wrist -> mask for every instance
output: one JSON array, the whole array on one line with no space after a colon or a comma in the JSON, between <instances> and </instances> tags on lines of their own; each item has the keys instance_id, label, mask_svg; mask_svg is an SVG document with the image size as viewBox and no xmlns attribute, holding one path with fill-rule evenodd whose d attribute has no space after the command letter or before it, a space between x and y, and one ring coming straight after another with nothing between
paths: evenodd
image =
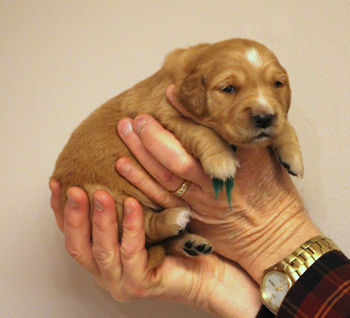
<instances>
[{"instance_id":1,"label":"wrist","mask_svg":"<svg viewBox=\"0 0 350 318\"><path fill-rule=\"evenodd\" d=\"M292 205L277 216L263 229L258 233L256 235L260 236L259 243L255 248L251 255L247 255L240 264L244 267L257 283L260 284L263 274L265 270L278 262L291 253L302 244L309 239L315 236L322 234L320 230L313 224L303 207L300 209L296 208Z\"/></svg>"},{"instance_id":2,"label":"wrist","mask_svg":"<svg viewBox=\"0 0 350 318\"><path fill-rule=\"evenodd\" d=\"M179 270L171 271L175 275L167 276L162 284L164 292L160 294L158 298L179 302L217 316L234 318L243 317L255 317L261 306L258 286L247 273L242 270L238 265L226 259L215 254L201 257L196 263L190 261L185 265L186 271ZM180 260L172 258L173 261L179 264ZM166 265L171 265L172 263Z\"/></svg>"},{"instance_id":3,"label":"wrist","mask_svg":"<svg viewBox=\"0 0 350 318\"><path fill-rule=\"evenodd\" d=\"M214 277L208 294L205 300L206 311L220 317L228 317L232 318L237 317L256 317L261 305L259 288L247 273L243 271L238 265L228 260L217 256L218 258L222 260L222 274L218 277Z\"/></svg>"}]
</instances>

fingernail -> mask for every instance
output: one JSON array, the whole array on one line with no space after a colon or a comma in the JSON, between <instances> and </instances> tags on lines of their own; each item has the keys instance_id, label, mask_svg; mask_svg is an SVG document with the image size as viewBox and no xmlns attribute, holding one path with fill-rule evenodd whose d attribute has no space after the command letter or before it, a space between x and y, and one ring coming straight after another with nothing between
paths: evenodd
<instances>
[{"instance_id":1,"label":"fingernail","mask_svg":"<svg viewBox=\"0 0 350 318\"><path fill-rule=\"evenodd\" d=\"M123 173L128 173L131 169L131 165L127 162L122 163L118 168L118 172L119 171Z\"/></svg>"},{"instance_id":2,"label":"fingernail","mask_svg":"<svg viewBox=\"0 0 350 318\"><path fill-rule=\"evenodd\" d=\"M135 132L139 134L146 123L146 121L142 118L136 118L134 122L134 128Z\"/></svg>"},{"instance_id":3,"label":"fingernail","mask_svg":"<svg viewBox=\"0 0 350 318\"><path fill-rule=\"evenodd\" d=\"M74 208L77 208L78 207L78 203L77 202L71 195L67 194L67 201L70 206Z\"/></svg>"},{"instance_id":4,"label":"fingernail","mask_svg":"<svg viewBox=\"0 0 350 318\"><path fill-rule=\"evenodd\" d=\"M120 131L123 136L128 136L132 131L132 126L130 122L128 121L124 123L120 126Z\"/></svg>"},{"instance_id":5,"label":"fingernail","mask_svg":"<svg viewBox=\"0 0 350 318\"><path fill-rule=\"evenodd\" d=\"M103 211L104 207L100 199L97 195L94 195L94 206L96 209L96 210L100 212Z\"/></svg>"},{"instance_id":6,"label":"fingernail","mask_svg":"<svg viewBox=\"0 0 350 318\"><path fill-rule=\"evenodd\" d=\"M124 205L124 211L126 214L130 214L132 211L132 207L130 203L131 202L126 202Z\"/></svg>"}]
</instances>

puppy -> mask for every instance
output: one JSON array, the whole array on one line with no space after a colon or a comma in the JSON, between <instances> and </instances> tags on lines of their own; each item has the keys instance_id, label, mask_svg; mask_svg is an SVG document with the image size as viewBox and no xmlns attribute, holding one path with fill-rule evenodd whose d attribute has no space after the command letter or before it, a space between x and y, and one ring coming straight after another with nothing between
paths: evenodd
<instances>
[{"instance_id":1,"label":"puppy","mask_svg":"<svg viewBox=\"0 0 350 318\"><path fill-rule=\"evenodd\" d=\"M166 209L159 213L159 206L115 172L115 162L120 157L132 155L116 133L116 127L119 120L124 117L134 118L141 113L149 113L178 138L189 152L199 159L206 174L212 177L225 180L234 176L238 165L238 160L231 146L254 147L271 146L281 162L292 175L303 176L303 165L298 140L294 130L287 120L287 115L291 101L291 92L287 74L273 53L263 45L251 40L241 39L232 39L212 44L201 44L185 49L177 49L169 54L160 70L148 78L104 104L95 111L76 128L57 160L55 169L52 176L62 184L62 199L65 203L67 187L80 186L87 192L91 204L95 190L104 190L110 193L115 200L118 212L118 223L122 220L124 199L130 196L135 197L144 207L146 239L149 246L149 267L154 267L161 263L165 254L192 256L209 253L212 249L211 244L204 238L186 231L186 227L190 220L190 210L185 207ZM189 115L186 119L170 105L165 95L166 88L173 83L177 86L177 97Z\"/></svg>"}]
</instances>

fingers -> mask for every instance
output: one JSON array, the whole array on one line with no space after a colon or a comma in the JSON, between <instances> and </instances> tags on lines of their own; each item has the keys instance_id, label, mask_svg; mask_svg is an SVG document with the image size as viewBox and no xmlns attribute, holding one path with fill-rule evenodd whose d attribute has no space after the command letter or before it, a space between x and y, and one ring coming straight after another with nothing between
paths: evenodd
<instances>
[{"instance_id":1,"label":"fingers","mask_svg":"<svg viewBox=\"0 0 350 318\"><path fill-rule=\"evenodd\" d=\"M168 131L161 126L151 115L144 114L135 118L132 128L134 137L137 134L141 143L148 152L153 158L153 163L148 155L147 160L141 155L138 159L140 162L152 176L170 191L176 190L183 182L185 178L203 188L211 188L211 179L203 173L200 163L186 151L179 141ZM121 135L128 147L132 147L131 141ZM118 130L123 127L123 119L118 126ZM135 147L133 153L137 153L139 148ZM169 175L169 171L175 176ZM169 170L167 171L166 166Z\"/></svg>"},{"instance_id":2,"label":"fingers","mask_svg":"<svg viewBox=\"0 0 350 318\"><path fill-rule=\"evenodd\" d=\"M62 232L64 231L63 210L64 210L61 198L61 189L60 185L58 181L54 179L50 179L49 185L51 192L51 197L50 204L51 202L51 207L54 212L55 217L57 225Z\"/></svg>"},{"instance_id":3,"label":"fingers","mask_svg":"<svg viewBox=\"0 0 350 318\"><path fill-rule=\"evenodd\" d=\"M123 231L121 245L118 241L118 232L117 213L114 200L109 194L103 191L97 191L94 195L94 203L91 226L89 220L90 215L88 198L83 190L79 188L70 188L67 193L68 197L67 204L64 210L64 223L66 243L66 248L70 255L86 269L92 273L101 287L107 288L117 300L126 300L128 292L130 299L138 296L129 288L131 283L139 286L143 286L143 279L148 272L147 267L148 256L145 247L145 234L143 213L142 208L138 202L131 198L125 200L124 209Z\"/></svg>"},{"instance_id":4,"label":"fingers","mask_svg":"<svg viewBox=\"0 0 350 318\"><path fill-rule=\"evenodd\" d=\"M164 208L180 206L184 206L184 201L174 196L166 189L156 181L143 169L132 160L129 158L120 158L116 164L117 171L131 183L145 194L154 201ZM152 159L154 161L156 160Z\"/></svg>"},{"instance_id":5,"label":"fingers","mask_svg":"<svg viewBox=\"0 0 350 318\"><path fill-rule=\"evenodd\" d=\"M120 256L118 238L118 232L117 213L114 200L109 194L103 191L97 191L94 195L94 207L92 219L92 254L97 265L106 280L113 280L120 276L121 272Z\"/></svg>"},{"instance_id":6,"label":"fingers","mask_svg":"<svg viewBox=\"0 0 350 318\"><path fill-rule=\"evenodd\" d=\"M73 257L86 269L95 275L99 275L99 270L92 254L91 234L90 229L89 202L86 193L80 188L75 187L69 189L67 192L67 203L64 209L64 228L66 248L69 254Z\"/></svg>"},{"instance_id":7,"label":"fingers","mask_svg":"<svg viewBox=\"0 0 350 318\"><path fill-rule=\"evenodd\" d=\"M174 135L162 127L160 123L156 121L153 117L147 114L143 114L135 118L133 126L136 133L137 133L145 147L160 163L182 179L187 179L198 184L202 184L202 182L206 182L207 177L205 176L199 163L194 157L190 155L182 145L179 140L176 139Z\"/></svg>"},{"instance_id":8,"label":"fingers","mask_svg":"<svg viewBox=\"0 0 350 318\"><path fill-rule=\"evenodd\" d=\"M123 267L123 275L132 279L140 282L147 272L147 258L148 260L147 252L145 248L145 238L144 219L142 207L140 205L134 198L129 198L124 201L124 209L123 232L120 251Z\"/></svg>"},{"instance_id":9,"label":"fingers","mask_svg":"<svg viewBox=\"0 0 350 318\"><path fill-rule=\"evenodd\" d=\"M123 118L118 124L118 132L121 137L128 147L130 151L134 154L137 159L148 172L162 185L169 190L175 184L181 184L182 179L172 173L163 165L158 161L155 158L144 146L143 143L133 129L133 120L129 118Z\"/></svg>"},{"instance_id":10,"label":"fingers","mask_svg":"<svg viewBox=\"0 0 350 318\"><path fill-rule=\"evenodd\" d=\"M123 301L143 297L154 291L154 287L158 284L159 279L148 280L150 272L147 268L148 256L145 246L145 235L143 211L139 203L131 198L126 199L124 203L123 233L121 245L118 241L118 232L117 213L114 200L107 192L97 191L94 196L92 220L90 225L90 208L87 194L81 189L75 186L67 190L67 205L63 207L60 196L61 188L59 183L55 180L50 180L50 188L52 192L51 202L60 230L64 229L66 248L69 254L86 269L92 273L100 287L107 289L116 300Z\"/></svg>"}]
</instances>

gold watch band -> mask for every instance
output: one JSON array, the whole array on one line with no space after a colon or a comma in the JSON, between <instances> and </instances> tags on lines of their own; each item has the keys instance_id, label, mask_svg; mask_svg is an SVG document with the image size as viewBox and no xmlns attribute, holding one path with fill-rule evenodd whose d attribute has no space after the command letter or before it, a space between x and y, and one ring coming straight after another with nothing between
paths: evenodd
<instances>
[{"instance_id":1,"label":"gold watch band","mask_svg":"<svg viewBox=\"0 0 350 318\"><path fill-rule=\"evenodd\" d=\"M290 278L293 284L297 281L304 272L318 259L323 255L328 252L332 250L339 250L336 244L330 239L326 237L322 236L316 236L307 241L292 253L286 257L280 262L273 267L286 273Z\"/></svg>"}]
</instances>

